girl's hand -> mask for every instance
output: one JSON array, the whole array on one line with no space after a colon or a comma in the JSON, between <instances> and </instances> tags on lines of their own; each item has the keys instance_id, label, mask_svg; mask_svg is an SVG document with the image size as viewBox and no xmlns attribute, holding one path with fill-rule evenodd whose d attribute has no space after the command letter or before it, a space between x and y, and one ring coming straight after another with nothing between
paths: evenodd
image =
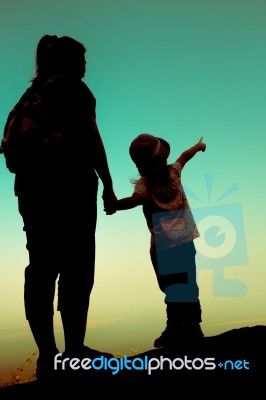
<instances>
[{"instance_id":1,"label":"girl's hand","mask_svg":"<svg viewBox=\"0 0 266 400\"><path fill-rule=\"evenodd\" d=\"M198 144L199 151L203 151L204 152L206 148L206 145L207 144L203 143L203 136L202 136L199 141Z\"/></svg>"}]
</instances>

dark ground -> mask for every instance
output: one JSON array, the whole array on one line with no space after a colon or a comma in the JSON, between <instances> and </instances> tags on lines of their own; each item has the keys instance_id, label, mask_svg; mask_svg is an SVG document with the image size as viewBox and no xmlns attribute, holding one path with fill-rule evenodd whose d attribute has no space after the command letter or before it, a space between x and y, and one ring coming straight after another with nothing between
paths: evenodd
<instances>
[{"instance_id":1,"label":"dark ground","mask_svg":"<svg viewBox=\"0 0 266 400\"><path fill-rule=\"evenodd\" d=\"M215 336L204 337L200 344L176 349L155 349L127 358L131 362L137 358L134 365L138 368L152 358L160 359L162 357L170 359L171 363L176 359L184 360L186 355L188 360L195 360L193 369L169 369L169 362L164 360L164 368L155 370L148 374L148 370L126 369L125 367L116 374L112 374L112 370L92 370L79 372L74 370L70 375L66 374L55 380L42 383L37 381L0 388L0 399L41 399L45 398L57 399L62 398L86 399L92 397L92 392L98 395L105 394L123 398L133 396L137 398L169 396L169 394L177 399L185 398L190 399L191 395L199 394L202 399L212 399L225 397L229 399L242 398L262 399L266 398L266 368L265 364L266 348L266 326L259 326L234 329ZM210 370L205 369L206 364L195 358L212 358L216 368ZM182 361L176 360L177 368L181 365Z\"/></svg>"}]
</instances>

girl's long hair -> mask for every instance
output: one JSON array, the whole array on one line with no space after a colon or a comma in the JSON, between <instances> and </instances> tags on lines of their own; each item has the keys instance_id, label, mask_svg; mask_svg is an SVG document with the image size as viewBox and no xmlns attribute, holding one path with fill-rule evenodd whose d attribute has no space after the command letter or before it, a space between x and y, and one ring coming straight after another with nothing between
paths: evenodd
<instances>
[{"instance_id":1,"label":"girl's long hair","mask_svg":"<svg viewBox=\"0 0 266 400\"><path fill-rule=\"evenodd\" d=\"M172 200L176 196L176 192L178 187L178 183L177 180L173 179L171 175L172 165L165 165L156 171L150 174L146 175L142 175L142 178L145 179L149 196L149 197L154 198L161 202L168 202ZM138 179L134 179L130 181L134 184L138 181Z\"/></svg>"}]
</instances>

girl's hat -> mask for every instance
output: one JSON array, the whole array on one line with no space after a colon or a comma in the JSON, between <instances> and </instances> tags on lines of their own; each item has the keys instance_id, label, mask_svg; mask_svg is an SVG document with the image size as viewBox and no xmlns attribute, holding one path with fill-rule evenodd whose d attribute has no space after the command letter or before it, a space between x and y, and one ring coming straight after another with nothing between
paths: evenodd
<instances>
[{"instance_id":1,"label":"girl's hat","mask_svg":"<svg viewBox=\"0 0 266 400\"><path fill-rule=\"evenodd\" d=\"M170 153L170 147L169 143L162 139L149 134L141 134L132 141L130 146L129 151L131 157L133 161L136 165L141 175L154 172L162 166L166 161Z\"/></svg>"}]
</instances>

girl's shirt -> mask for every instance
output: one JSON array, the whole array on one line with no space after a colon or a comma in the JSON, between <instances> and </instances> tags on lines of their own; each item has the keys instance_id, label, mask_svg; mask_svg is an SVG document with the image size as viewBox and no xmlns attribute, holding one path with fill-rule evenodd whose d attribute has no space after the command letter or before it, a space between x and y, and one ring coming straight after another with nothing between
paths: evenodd
<instances>
[{"instance_id":1,"label":"girl's shirt","mask_svg":"<svg viewBox=\"0 0 266 400\"><path fill-rule=\"evenodd\" d=\"M164 250L187 243L200 236L185 193L181 181L181 175L182 167L178 161L173 164L168 166L170 173L170 177L168 185L157 185L152 188L145 177L140 178L136 183L134 192L143 197L143 210L151 236L151 250Z\"/></svg>"}]
</instances>

